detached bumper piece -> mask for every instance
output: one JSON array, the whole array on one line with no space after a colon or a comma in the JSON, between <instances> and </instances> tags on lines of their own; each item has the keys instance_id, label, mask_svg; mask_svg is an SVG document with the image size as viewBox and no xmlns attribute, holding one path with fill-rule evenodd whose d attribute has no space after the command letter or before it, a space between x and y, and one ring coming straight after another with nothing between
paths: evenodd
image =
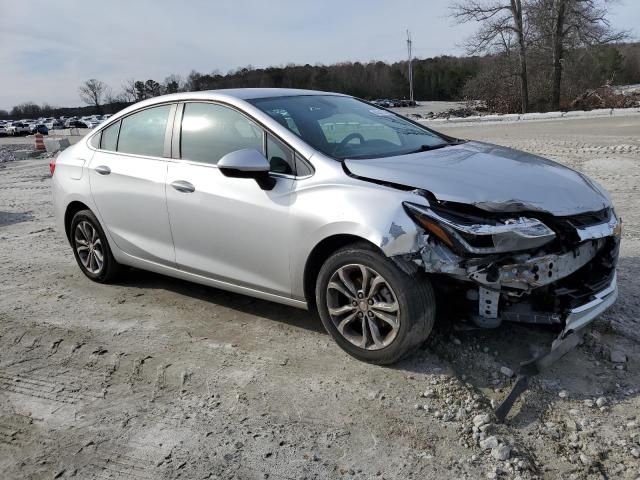
<instances>
[{"instance_id":1,"label":"detached bumper piece","mask_svg":"<svg viewBox=\"0 0 640 480\"><path fill-rule=\"evenodd\" d=\"M517 379L509 394L498 407L495 412L498 421L503 423L519 396L526 391L529 385L529 379L547 368L565 355L579 344L585 331L579 330L573 331L564 338L559 337L552 345L551 350L546 354L523 364L519 368L517 372Z\"/></svg>"},{"instance_id":2,"label":"detached bumper piece","mask_svg":"<svg viewBox=\"0 0 640 480\"><path fill-rule=\"evenodd\" d=\"M594 294L591 301L581 306L570 310L565 323L565 328L559 336L553 343L549 352L543 355L522 364L517 371L517 379L509 394L498 407L495 412L498 421L503 422L518 398L528 388L530 377L536 375L557 361L579 344L587 325L615 302L618 292L615 273L611 284L603 290Z\"/></svg>"}]
</instances>

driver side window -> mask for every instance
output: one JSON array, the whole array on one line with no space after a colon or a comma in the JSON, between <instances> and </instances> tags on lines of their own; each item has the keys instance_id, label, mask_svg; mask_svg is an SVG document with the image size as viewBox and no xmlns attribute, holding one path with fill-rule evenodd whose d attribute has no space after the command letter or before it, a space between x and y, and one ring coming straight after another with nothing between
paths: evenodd
<instances>
[{"instance_id":1,"label":"driver side window","mask_svg":"<svg viewBox=\"0 0 640 480\"><path fill-rule=\"evenodd\" d=\"M212 103L185 103L181 129L180 151L182 159L212 164L216 164L224 155L239 150L249 148L256 149L265 155L271 166L271 171L275 173L294 175L295 170L294 152L282 142L270 134L266 134L266 143L264 130L247 117L239 112L228 107Z\"/></svg>"},{"instance_id":2,"label":"driver side window","mask_svg":"<svg viewBox=\"0 0 640 480\"><path fill-rule=\"evenodd\" d=\"M181 158L204 163L215 164L225 155L231 152L248 148L253 148L263 153L263 131L252 121L240 113L228 107L211 103L187 103L184 107L184 111L181 128Z\"/></svg>"}]
</instances>

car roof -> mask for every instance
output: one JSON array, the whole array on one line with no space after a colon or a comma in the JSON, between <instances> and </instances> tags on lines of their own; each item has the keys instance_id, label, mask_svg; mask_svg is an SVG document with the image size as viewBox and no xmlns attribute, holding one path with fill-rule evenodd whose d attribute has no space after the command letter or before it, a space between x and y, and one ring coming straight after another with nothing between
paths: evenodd
<instances>
[{"instance_id":1,"label":"car roof","mask_svg":"<svg viewBox=\"0 0 640 480\"><path fill-rule=\"evenodd\" d=\"M343 95L341 94L321 91L300 89L278 88L239 88L237 89L224 89L204 91L200 93L209 93L233 97L245 100L274 97L293 96L320 95Z\"/></svg>"},{"instance_id":2,"label":"car roof","mask_svg":"<svg viewBox=\"0 0 640 480\"><path fill-rule=\"evenodd\" d=\"M159 103L166 101L177 101L195 99L210 99L214 100L229 99L250 100L262 98L293 96L324 95L346 96L344 94L312 90L280 88L238 88L236 89L222 89L185 92L160 96L139 103L139 105L145 104Z\"/></svg>"},{"instance_id":3,"label":"car roof","mask_svg":"<svg viewBox=\"0 0 640 480\"><path fill-rule=\"evenodd\" d=\"M133 104L110 117L109 120L117 121L118 119L138 110L169 102L192 101L204 100L221 101L237 105L254 99L293 96L328 95L337 96L349 96L339 93L318 91L314 90L275 88L240 88L236 89L225 89L184 92L153 97Z\"/></svg>"}]
</instances>

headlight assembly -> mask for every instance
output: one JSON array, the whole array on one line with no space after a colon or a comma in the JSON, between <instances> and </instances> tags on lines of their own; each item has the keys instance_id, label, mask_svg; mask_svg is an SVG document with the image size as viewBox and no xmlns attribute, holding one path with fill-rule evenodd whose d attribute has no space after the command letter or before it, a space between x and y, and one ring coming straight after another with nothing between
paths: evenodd
<instances>
[{"instance_id":1,"label":"headlight assembly","mask_svg":"<svg viewBox=\"0 0 640 480\"><path fill-rule=\"evenodd\" d=\"M534 218L520 217L514 217L503 220L489 220L483 223L462 218L456 219L454 215L448 215L440 214L430 207L404 202L403 204L408 213L419 225L449 246L463 252L479 254L493 254L525 250L539 247L551 241L556 233L539 220Z\"/></svg>"}]
</instances>

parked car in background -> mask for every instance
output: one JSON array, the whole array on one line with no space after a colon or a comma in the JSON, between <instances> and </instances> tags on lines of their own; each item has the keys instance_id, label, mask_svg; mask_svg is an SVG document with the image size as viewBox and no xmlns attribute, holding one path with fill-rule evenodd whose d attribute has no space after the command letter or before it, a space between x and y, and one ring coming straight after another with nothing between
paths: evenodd
<instances>
[{"instance_id":1,"label":"parked car in background","mask_svg":"<svg viewBox=\"0 0 640 480\"><path fill-rule=\"evenodd\" d=\"M571 345L581 330L616 301L617 294L616 271L622 224L605 189L586 175L538 156L504 147L448 137L397 114L346 95L290 89L239 89L167 95L146 100L123 110L62 153L51 164L54 207L58 227L68 239L80 270L92 281L112 282L124 264L301 308L317 309L324 326L341 348L358 359L380 364L393 363L425 341L434 326L436 308L455 308L454 316L464 316L481 328L494 328L504 321L553 325L561 332L553 348Z\"/></svg>"},{"instance_id":2,"label":"parked car in background","mask_svg":"<svg viewBox=\"0 0 640 480\"><path fill-rule=\"evenodd\" d=\"M86 128L88 128L92 129L96 127L102 123L102 120L101 120L94 118L89 118L87 119L81 120L86 126Z\"/></svg>"},{"instance_id":3,"label":"parked car in background","mask_svg":"<svg viewBox=\"0 0 640 480\"><path fill-rule=\"evenodd\" d=\"M48 135L49 131L49 129L46 124L40 123L38 124L34 124L31 128L31 133L40 133L44 135Z\"/></svg>"},{"instance_id":4,"label":"parked car in background","mask_svg":"<svg viewBox=\"0 0 640 480\"><path fill-rule=\"evenodd\" d=\"M65 123L65 128L89 128L84 120L72 119L68 119Z\"/></svg>"},{"instance_id":5,"label":"parked car in background","mask_svg":"<svg viewBox=\"0 0 640 480\"><path fill-rule=\"evenodd\" d=\"M0 135L4 136L9 134L6 127L5 124L0 124Z\"/></svg>"},{"instance_id":6,"label":"parked car in background","mask_svg":"<svg viewBox=\"0 0 640 480\"><path fill-rule=\"evenodd\" d=\"M405 99L400 100L398 99L389 100L385 99L377 99L370 102L374 104L380 106L384 108L401 107L415 106L418 104L414 101Z\"/></svg>"},{"instance_id":7,"label":"parked car in background","mask_svg":"<svg viewBox=\"0 0 640 480\"><path fill-rule=\"evenodd\" d=\"M393 106L391 101L384 99L377 99L370 102L378 106L385 108L389 108Z\"/></svg>"},{"instance_id":8,"label":"parked car in background","mask_svg":"<svg viewBox=\"0 0 640 480\"><path fill-rule=\"evenodd\" d=\"M8 133L15 136L22 135L24 135L30 133L28 124L20 122L14 122L10 124L9 124L7 128Z\"/></svg>"}]
</instances>

